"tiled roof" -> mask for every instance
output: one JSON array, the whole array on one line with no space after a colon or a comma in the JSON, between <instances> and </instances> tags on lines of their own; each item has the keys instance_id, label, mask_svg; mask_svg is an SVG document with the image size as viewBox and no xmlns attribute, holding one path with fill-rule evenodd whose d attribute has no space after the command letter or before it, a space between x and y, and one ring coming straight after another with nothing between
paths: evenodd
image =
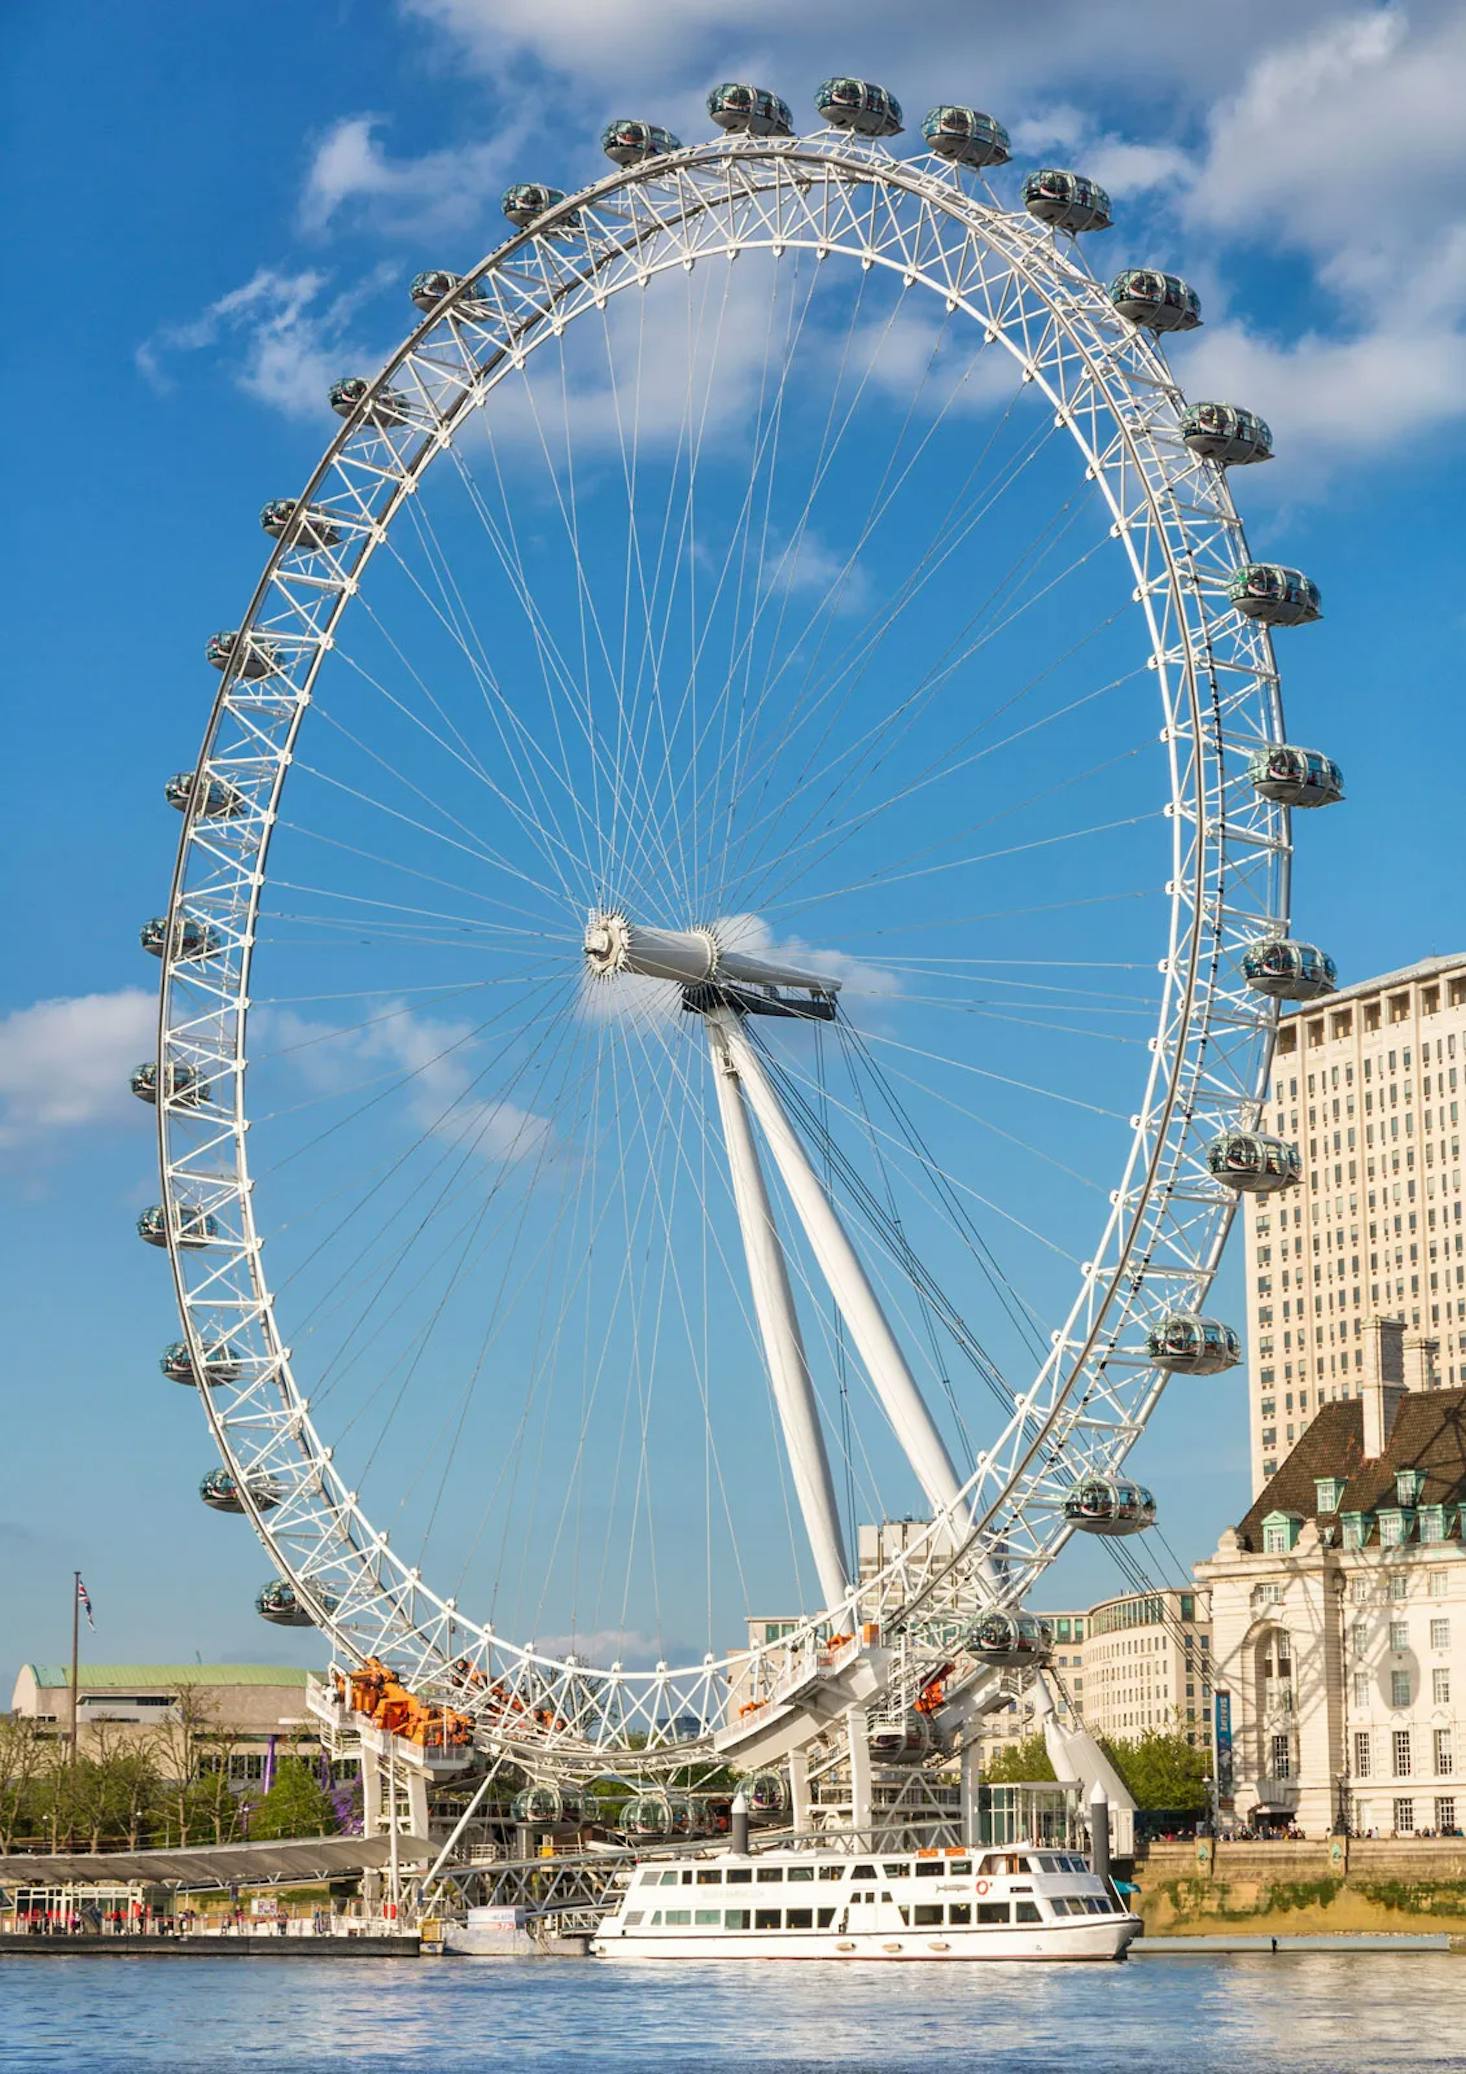
<instances>
[{"instance_id":1,"label":"tiled roof","mask_svg":"<svg viewBox=\"0 0 1466 2074\"><path fill-rule=\"evenodd\" d=\"M1454 1503L1466 1495L1466 1389L1404 1392L1382 1457L1366 1461L1363 1450L1363 1403L1357 1397L1324 1404L1237 1528L1247 1548L1260 1548L1262 1521L1273 1512L1293 1512L1308 1518L1317 1517L1315 1478L1344 1477L1347 1483L1338 1512L1371 1512L1394 1503L1395 1472L1410 1467L1426 1472L1419 1505Z\"/></svg>"},{"instance_id":2,"label":"tiled roof","mask_svg":"<svg viewBox=\"0 0 1466 2074\"><path fill-rule=\"evenodd\" d=\"M243 1664L210 1665L206 1664L166 1665L149 1664L93 1665L82 1663L79 1668L80 1688L146 1691L178 1686L211 1686L304 1687L308 1674L304 1669L287 1666ZM35 1664L29 1666L38 1688L69 1688L70 1666Z\"/></svg>"}]
</instances>

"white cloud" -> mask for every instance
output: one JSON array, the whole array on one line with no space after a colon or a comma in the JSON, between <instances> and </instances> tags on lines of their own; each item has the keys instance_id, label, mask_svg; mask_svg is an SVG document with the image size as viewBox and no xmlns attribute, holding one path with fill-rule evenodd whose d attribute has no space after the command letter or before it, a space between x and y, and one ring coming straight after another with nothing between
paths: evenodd
<instances>
[{"instance_id":1,"label":"white cloud","mask_svg":"<svg viewBox=\"0 0 1466 2074\"><path fill-rule=\"evenodd\" d=\"M340 374L376 364L382 355L366 352L351 342L351 327L363 303L391 278L395 269L378 269L349 290L329 295L329 276L313 267L292 272L261 266L249 280L210 303L196 318L162 328L136 349L136 362L144 377L163 394L172 387L182 358L208 349L220 353L237 386L260 401L287 414L321 417L331 382Z\"/></svg>"},{"instance_id":2,"label":"white cloud","mask_svg":"<svg viewBox=\"0 0 1466 2074\"><path fill-rule=\"evenodd\" d=\"M114 992L46 1000L12 1012L0 1020L0 1147L14 1147L55 1133L133 1120L143 1113L127 1087L128 1072L155 1050L157 995L139 987Z\"/></svg>"},{"instance_id":3,"label":"white cloud","mask_svg":"<svg viewBox=\"0 0 1466 2074\"><path fill-rule=\"evenodd\" d=\"M384 117L362 113L338 120L317 146L307 174L300 206L301 226L309 233L323 232L344 211L352 209L375 230L395 233L445 231L473 224L494 204L511 171L525 125L522 119L510 120L489 139L437 150L416 158L392 158L380 140Z\"/></svg>"},{"instance_id":4,"label":"white cloud","mask_svg":"<svg viewBox=\"0 0 1466 2074\"><path fill-rule=\"evenodd\" d=\"M302 1085L324 1094L343 1093L370 1085L379 1089L401 1081L402 1112L413 1127L491 1160L514 1162L555 1153L552 1120L492 1092L492 1078L476 1060L474 1026L470 1021L418 1015L399 1000L383 999L368 1024L343 1028L312 1020L287 1009L259 1010L252 1023L252 1053L260 1066L279 1056L287 1057L291 1073Z\"/></svg>"},{"instance_id":5,"label":"white cloud","mask_svg":"<svg viewBox=\"0 0 1466 2074\"><path fill-rule=\"evenodd\" d=\"M864 610L869 598L869 581L858 559L826 542L810 524L782 544L771 543L765 589L777 595L802 595L814 599L817 609L841 612Z\"/></svg>"}]
</instances>

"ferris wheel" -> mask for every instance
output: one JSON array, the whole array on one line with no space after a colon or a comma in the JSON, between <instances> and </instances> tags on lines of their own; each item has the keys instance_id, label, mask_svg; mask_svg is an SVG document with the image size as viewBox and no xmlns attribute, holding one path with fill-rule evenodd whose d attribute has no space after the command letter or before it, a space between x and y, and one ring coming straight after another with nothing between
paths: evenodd
<instances>
[{"instance_id":1,"label":"ferris wheel","mask_svg":"<svg viewBox=\"0 0 1466 2074\"><path fill-rule=\"evenodd\" d=\"M208 643L221 679L196 765L167 788L184 821L169 909L142 932L163 967L158 1056L133 1082L158 1111L163 1198L139 1230L169 1253L184 1328L163 1369L196 1388L219 1455L204 1502L248 1517L274 1564L259 1611L324 1633L344 1666L380 1658L409 1688L545 1775L785 1755L842 1708L866 1708L877 1753L1045 1649L1024 1602L1073 1531L1138 1532L1156 1507L1121 1470L1171 1374L1213 1375L1239 1359L1237 1335L1204 1306L1239 1193L1296 1183L1298 1154L1259 1129L1278 1003L1328 992L1333 962L1289 935L1290 811L1341 797L1338 767L1285 735L1271 631L1319 616L1308 578L1248 554L1227 470L1270 457L1269 428L1231 403L1187 403L1158 342L1201 321L1193 290L1149 265L1097 279L1084 244L1111 224L1105 192L1062 168L1013 176L1003 126L974 108L936 108L905 157L897 101L874 83L830 80L808 137L775 95L729 84L708 97L716 135L692 146L641 120L607 127L608 176L578 194L522 183L503 198L513 234L470 271L416 277L417 325L379 374L330 391L341 426L301 493L264 506L269 556L238 626Z\"/></svg>"}]
</instances>

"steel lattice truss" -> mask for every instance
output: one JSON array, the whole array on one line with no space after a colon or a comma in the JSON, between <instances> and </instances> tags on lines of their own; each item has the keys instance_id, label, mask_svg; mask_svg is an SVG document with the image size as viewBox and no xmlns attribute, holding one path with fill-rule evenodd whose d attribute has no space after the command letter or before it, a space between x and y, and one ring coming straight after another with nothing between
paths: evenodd
<instances>
[{"instance_id":1,"label":"steel lattice truss","mask_svg":"<svg viewBox=\"0 0 1466 2074\"><path fill-rule=\"evenodd\" d=\"M414 331L323 457L302 497L333 520L336 545L278 544L256 588L204 738L197 770L234 788L238 811L211 820L189 805L173 884L157 1056L194 1069L213 1091L205 1104L159 1099L161 1166L178 1300L194 1365L227 1342L237 1373L199 1396L260 1537L344 1658L383 1655L415 1689L474 1713L485 1744L521 1748L570 1768L645 1737L644 1764L688 1715L717 1730L729 1705L729 1659L643 1673L597 1670L532 1654L479 1624L386 1544L343 1483L293 1372L260 1248L247 1156L246 1029L252 935L281 793L324 655L398 512L460 427L542 344L663 272L752 250L806 250L896 272L1009 353L1076 443L1128 560L1147 637L1170 778L1170 940L1164 947L1162 1004L1129 1158L1067 1320L963 1493L971 1528L940 1519L847 1602L738 1668L740 1689L777 1693L817 1651L816 1629L890 1628L924 1607L945 1626L993 1599L1020 1602L1068 1537L1061 1497L1077 1478L1113 1475L1144 1427L1166 1379L1145 1357L1145 1330L1167 1311L1200 1307L1228 1233L1235 1197L1208 1176L1202 1149L1220 1130L1257 1121L1277 1010L1241 985L1240 948L1287 925L1289 817L1247 782L1248 753L1285 737L1269 632L1229 608L1225 585L1248 554L1222 469L1182 444L1180 393L1153 338L1121 318L1067 241L991 203L936 158L896 161L883 148L829 133L803 140L724 138L606 178L494 252ZM892 1701L921 1686L943 1644L915 1645L916 1624L889 1669ZM216 1221L207 1244L179 1246L180 1221L197 1209ZM249 1477L265 1472L282 1497L266 1516L248 1499ZM208 932L196 955L180 939L185 922ZM399 407L384 416L372 402L390 391Z\"/></svg>"}]
</instances>

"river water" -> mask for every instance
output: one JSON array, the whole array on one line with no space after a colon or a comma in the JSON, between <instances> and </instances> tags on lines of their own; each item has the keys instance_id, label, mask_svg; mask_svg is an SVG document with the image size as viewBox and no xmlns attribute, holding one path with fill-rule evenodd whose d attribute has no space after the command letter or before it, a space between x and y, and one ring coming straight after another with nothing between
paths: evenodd
<instances>
[{"instance_id":1,"label":"river water","mask_svg":"<svg viewBox=\"0 0 1466 2074\"><path fill-rule=\"evenodd\" d=\"M62 1958L0 1958L0 2068L145 2074L243 2069L375 2074L509 2067L720 2074L736 2069L842 2069L854 2074L933 2074L936 2068L1082 2073L1124 2068L1132 2074L1338 2074L1338 2070L1466 2068L1466 1959L1446 1955L1281 1955L1135 1959L1121 1966L905 1965L859 1970L816 1963L627 1968L572 1961L360 1961Z\"/></svg>"}]
</instances>

